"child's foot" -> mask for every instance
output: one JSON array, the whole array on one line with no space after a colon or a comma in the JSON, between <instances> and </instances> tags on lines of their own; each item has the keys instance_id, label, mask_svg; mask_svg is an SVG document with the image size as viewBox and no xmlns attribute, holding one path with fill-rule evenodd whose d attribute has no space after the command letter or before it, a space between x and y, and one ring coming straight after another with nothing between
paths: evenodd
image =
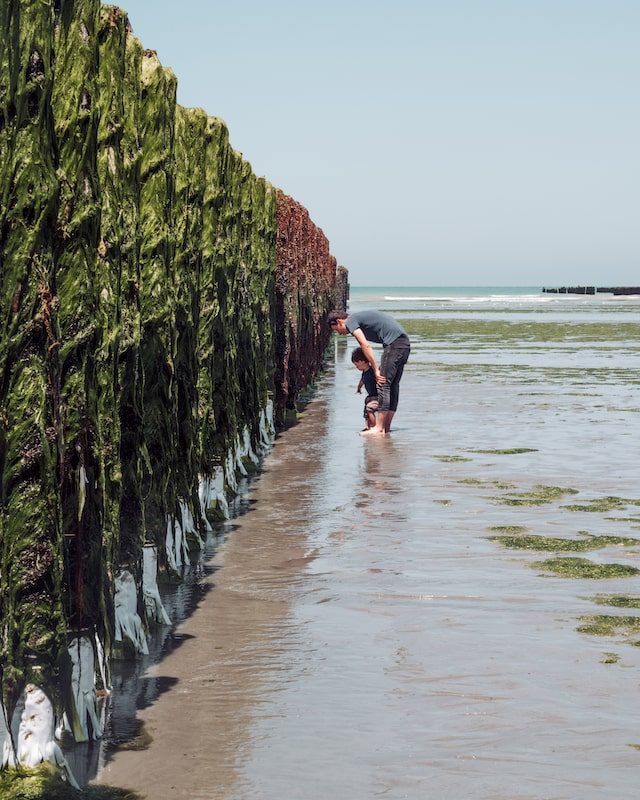
<instances>
[{"instance_id":1,"label":"child's foot","mask_svg":"<svg viewBox=\"0 0 640 800\"><path fill-rule=\"evenodd\" d=\"M375 427L373 428L366 429L360 432L360 435L364 436L371 435L384 435L385 432L383 430L379 430L379 429Z\"/></svg>"}]
</instances>

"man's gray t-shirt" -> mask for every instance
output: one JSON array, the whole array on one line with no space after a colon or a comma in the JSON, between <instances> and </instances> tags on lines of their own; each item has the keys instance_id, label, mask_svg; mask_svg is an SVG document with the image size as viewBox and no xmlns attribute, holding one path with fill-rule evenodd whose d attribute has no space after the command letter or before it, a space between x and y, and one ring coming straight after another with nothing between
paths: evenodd
<instances>
[{"instance_id":1,"label":"man's gray t-shirt","mask_svg":"<svg viewBox=\"0 0 640 800\"><path fill-rule=\"evenodd\" d=\"M379 343L388 346L400 336L407 334L404 330L391 315L375 310L363 310L350 314L345 321L346 326L350 333L353 333L356 329L360 328L368 341Z\"/></svg>"}]
</instances>

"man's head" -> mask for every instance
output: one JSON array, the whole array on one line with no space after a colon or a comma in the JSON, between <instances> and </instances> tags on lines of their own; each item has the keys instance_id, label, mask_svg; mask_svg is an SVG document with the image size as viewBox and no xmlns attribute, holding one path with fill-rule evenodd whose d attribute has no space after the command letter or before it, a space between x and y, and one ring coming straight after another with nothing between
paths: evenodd
<instances>
[{"instance_id":1,"label":"man's head","mask_svg":"<svg viewBox=\"0 0 640 800\"><path fill-rule=\"evenodd\" d=\"M353 350L351 357L352 363L361 371L365 371L371 366L367 360L361 347L358 347Z\"/></svg>"},{"instance_id":2,"label":"man's head","mask_svg":"<svg viewBox=\"0 0 640 800\"><path fill-rule=\"evenodd\" d=\"M345 321L349 314L345 311L334 310L329 313L327 319L327 323L331 329L333 331L340 334L347 334L350 332L346 326Z\"/></svg>"}]
</instances>

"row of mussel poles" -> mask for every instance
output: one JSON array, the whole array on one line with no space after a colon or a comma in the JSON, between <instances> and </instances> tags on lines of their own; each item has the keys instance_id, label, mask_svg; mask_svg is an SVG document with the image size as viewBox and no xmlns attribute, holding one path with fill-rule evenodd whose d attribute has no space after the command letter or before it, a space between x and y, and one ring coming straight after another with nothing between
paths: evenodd
<instances>
[{"instance_id":1,"label":"row of mussel poles","mask_svg":"<svg viewBox=\"0 0 640 800\"><path fill-rule=\"evenodd\" d=\"M158 575L176 576L194 548L200 547L214 517L224 517L239 476L256 463L301 390L317 375L328 339L324 318L334 302L336 266L326 238L299 204L254 175L249 164L230 147L225 123L199 110L176 105L176 77L133 37L125 12L92 0L6 0L0 4L0 292L3 322L0 343L0 628L2 705L9 734L2 753L5 766L63 760L53 734L66 729L79 741L102 736L97 694L109 691L109 658L145 654L150 626L169 623L158 590Z\"/></svg>"}]
</instances>

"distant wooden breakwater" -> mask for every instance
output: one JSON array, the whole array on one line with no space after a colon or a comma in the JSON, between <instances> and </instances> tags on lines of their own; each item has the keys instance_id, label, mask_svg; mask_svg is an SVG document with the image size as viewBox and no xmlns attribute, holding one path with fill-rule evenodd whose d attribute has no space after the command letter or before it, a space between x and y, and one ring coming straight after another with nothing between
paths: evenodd
<instances>
[{"instance_id":1,"label":"distant wooden breakwater","mask_svg":"<svg viewBox=\"0 0 640 800\"><path fill-rule=\"evenodd\" d=\"M542 288L542 293L567 294L575 294L594 295L597 293L604 293L616 295L640 295L640 286L632 287L605 287L583 286L575 286L577 287Z\"/></svg>"}]
</instances>

